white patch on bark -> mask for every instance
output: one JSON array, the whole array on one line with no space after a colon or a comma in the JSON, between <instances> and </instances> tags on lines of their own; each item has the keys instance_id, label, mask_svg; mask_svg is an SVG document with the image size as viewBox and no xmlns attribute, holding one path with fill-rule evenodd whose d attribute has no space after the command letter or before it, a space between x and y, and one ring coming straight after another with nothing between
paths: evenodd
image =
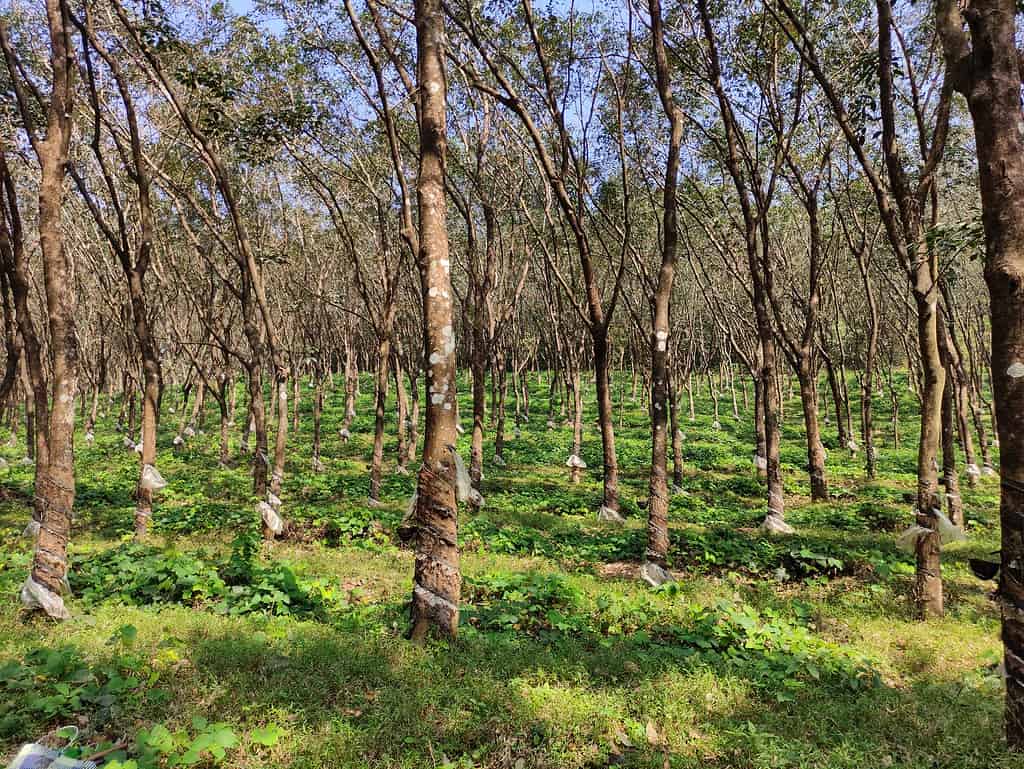
<instances>
[{"instance_id":1,"label":"white patch on bark","mask_svg":"<svg viewBox=\"0 0 1024 769\"><path fill-rule=\"evenodd\" d=\"M1019 378L1024 376L1024 364L1019 361L1014 361L1006 370L1007 375L1013 378Z\"/></svg>"}]
</instances>

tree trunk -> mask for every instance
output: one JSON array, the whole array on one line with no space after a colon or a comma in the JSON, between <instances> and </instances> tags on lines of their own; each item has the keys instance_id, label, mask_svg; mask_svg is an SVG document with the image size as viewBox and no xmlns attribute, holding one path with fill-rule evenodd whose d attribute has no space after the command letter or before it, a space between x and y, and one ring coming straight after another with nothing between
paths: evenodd
<instances>
[{"instance_id":1,"label":"tree trunk","mask_svg":"<svg viewBox=\"0 0 1024 769\"><path fill-rule=\"evenodd\" d=\"M319 472L323 469L321 457L322 427L322 416L324 396L324 385L323 376L318 373L316 377L313 405L313 431L312 454L312 466L315 472Z\"/></svg>"},{"instance_id":2,"label":"tree trunk","mask_svg":"<svg viewBox=\"0 0 1024 769\"><path fill-rule=\"evenodd\" d=\"M486 385L485 381L486 359L483 341L482 314L475 309L475 314L480 314L479 322L474 316L474 336L471 354L473 424L471 440L470 477L473 488L479 490L482 474L484 427L486 399Z\"/></svg>"},{"instance_id":3,"label":"tree trunk","mask_svg":"<svg viewBox=\"0 0 1024 769\"><path fill-rule=\"evenodd\" d=\"M47 112L46 136L35 145L40 168L38 220L39 242L43 262L45 299L49 326L49 349L51 361L51 404L46 423L46 455L38 457L35 494L41 515L40 529L35 548L30 575L22 593L40 589L49 594L51 604L46 610L51 616L63 619L69 616L60 596L65 591L67 567L67 546L70 536L76 484L74 462L75 400L78 388L79 344L76 328L76 299L73 254L66 253L63 239L62 214L65 175L70 141L75 55L71 45L71 27L66 6L56 0L46 0L53 88ZM11 72L12 79L19 77L18 72Z\"/></svg>"},{"instance_id":4,"label":"tree trunk","mask_svg":"<svg viewBox=\"0 0 1024 769\"><path fill-rule=\"evenodd\" d=\"M688 372L686 378L686 387L688 407L689 421L694 423L695 419L695 408L693 388L692 377L692 373Z\"/></svg>"},{"instance_id":5,"label":"tree trunk","mask_svg":"<svg viewBox=\"0 0 1024 769\"><path fill-rule=\"evenodd\" d=\"M255 434L255 449L252 460L253 486L253 492L257 499L262 500L266 498L268 489L269 458L267 454L268 444L265 407L262 389L262 367L257 363L250 366L248 371L249 405L252 430Z\"/></svg>"},{"instance_id":6,"label":"tree trunk","mask_svg":"<svg viewBox=\"0 0 1024 769\"><path fill-rule=\"evenodd\" d=\"M343 429L350 430L352 422L356 415L355 405L356 401L356 393L358 381L358 369L352 353L351 345L346 338L345 348L346 352L345 375L345 392L346 396L345 405L345 414L343 422Z\"/></svg>"},{"instance_id":7,"label":"tree trunk","mask_svg":"<svg viewBox=\"0 0 1024 769\"><path fill-rule=\"evenodd\" d=\"M407 473L406 465L408 434L408 413L409 407L407 394L405 386L405 375L399 358L396 354L393 361L393 376L396 386L396 426L397 438L396 459L397 469L402 475Z\"/></svg>"},{"instance_id":8,"label":"tree trunk","mask_svg":"<svg viewBox=\"0 0 1024 769\"><path fill-rule=\"evenodd\" d=\"M275 442L274 463L270 491L280 497L285 469L288 426L288 383L287 370L275 366L274 376L277 405L276 413L277 421L277 429L275 435Z\"/></svg>"},{"instance_id":9,"label":"tree trunk","mask_svg":"<svg viewBox=\"0 0 1024 769\"><path fill-rule=\"evenodd\" d=\"M780 415L779 390L777 386L775 360L775 345L770 326L767 330L761 329L762 371L761 377L764 383L764 405L765 445L767 464L767 489L768 495L766 521L768 525L783 524L785 514L785 504L780 459Z\"/></svg>"},{"instance_id":10,"label":"tree trunk","mask_svg":"<svg viewBox=\"0 0 1024 769\"><path fill-rule=\"evenodd\" d=\"M578 370L574 368L572 375L573 419L573 425L572 456L579 458L581 450L583 423L583 405L581 377ZM581 468L578 462L573 462L570 471L570 482L578 485L581 475Z\"/></svg>"},{"instance_id":11,"label":"tree trunk","mask_svg":"<svg viewBox=\"0 0 1024 769\"><path fill-rule=\"evenodd\" d=\"M592 334L594 353L594 364L599 425L602 437L603 463L604 467L602 507L618 513L619 509L618 482L618 471L613 420L612 398L609 377L609 352L606 328L592 328Z\"/></svg>"},{"instance_id":12,"label":"tree trunk","mask_svg":"<svg viewBox=\"0 0 1024 769\"><path fill-rule=\"evenodd\" d=\"M391 345L390 339L385 337L378 340L378 358L375 379L375 425L370 477L370 489L369 498L374 502L379 502L381 488L383 452L386 411L386 401L388 389L388 367Z\"/></svg>"},{"instance_id":13,"label":"tree trunk","mask_svg":"<svg viewBox=\"0 0 1024 769\"><path fill-rule=\"evenodd\" d=\"M129 388L126 394L128 402L128 419L127 434L134 442L136 439L137 417L136 393L134 379L129 379Z\"/></svg>"},{"instance_id":14,"label":"tree trunk","mask_svg":"<svg viewBox=\"0 0 1024 769\"><path fill-rule=\"evenodd\" d=\"M496 370L492 376L497 382L497 405L492 411L492 419L494 419L495 441L495 452L504 454L506 410L505 405L507 387L506 360L503 352L499 352L496 356L495 363Z\"/></svg>"},{"instance_id":15,"label":"tree trunk","mask_svg":"<svg viewBox=\"0 0 1024 769\"><path fill-rule=\"evenodd\" d=\"M970 30L969 45L965 35L958 5L950 0L937 0L938 24L949 69L961 75L956 87L966 95L974 126L985 237L985 278L990 292L993 390L1001 456L1001 490L1000 513L1002 543L999 598L1001 608L1006 688L1005 726L1008 744L1012 750L1024 749L1024 532L1024 294L1024 144L1020 130L1020 62L1016 44L1016 4L1011 0L974 0L965 12Z\"/></svg>"},{"instance_id":16,"label":"tree trunk","mask_svg":"<svg viewBox=\"0 0 1024 769\"><path fill-rule=\"evenodd\" d=\"M801 362L801 369L798 375L799 387L805 428L811 495L812 501L827 501L829 496L825 465L825 457L819 429L818 418L817 388L811 365L806 359Z\"/></svg>"},{"instance_id":17,"label":"tree trunk","mask_svg":"<svg viewBox=\"0 0 1024 769\"><path fill-rule=\"evenodd\" d=\"M673 484L676 490L681 490L683 482L683 440L682 433L679 423L679 391L670 378L670 417L672 436L673 468Z\"/></svg>"},{"instance_id":18,"label":"tree trunk","mask_svg":"<svg viewBox=\"0 0 1024 769\"><path fill-rule=\"evenodd\" d=\"M755 418L755 465L759 479L767 481L768 476L767 469L767 451L766 424L764 407L765 401L765 393L763 380L758 376L754 381L755 402L754 406Z\"/></svg>"},{"instance_id":19,"label":"tree trunk","mask_svg":"<svg viewBox=\"0 0 1024 769\"><path fill-rule=\"evenodd\" d=\"M230 458L229 453L229 411L226 399L220 406L220 454L219 463L221 467L228 467Z\"/></svg>"},{"instance_id":20,"label":"tree trunk","mask_svg":"<svg viewBox=\"0 0 1024 769\"><path fill-rule=\"evenodd\" d=\"M666 567L669 545L668 519L669 497L667 475L667 431L676 428L675 398L671 393L669 370L670 305L677 254L678 230L676 208L676 193L682 125L682 117L673 100L669 67L663 36L660 0L649 0L649 9L652 25L652 47L656 68L656 80L662 105L670 124L670 136L663 194L663 236L661 265L652 304L650 414L652 439L646 557L649 562ZM681 475L678 440L673 439L676 475ZM734 413L738 420L738 409L733 389Z\"/></svg>"},{"instance_id":21,"label":"tree trunk","mask_svg":"<svg viewBox=\"0 0 1024 769\"><path fill-rule=\"evenodd\" d=\"M945 382L945 374L938 349L938 329L933 271L930 257L918 267L914 294L918 310L918 340L922 369L921 407L917 473L918 482L916 520L918 525L933 530L929 534L917 538L915 596L921 617L939 616L943 614L943 596L941 576L940 543L933 511L942 509L938 496L938 471L937 456L941 441L942 396Z\"/></svg>"},{"instance_id":22,"label":"tree trunk","mask_svg":"<svg viewBox=\"0 0 1024 769\"><path fill-rule=\"evenodd\" d=\"M849 446L851 437L849 432L844 414L844 403L843 392L834 364L828 356L824 354L823 358L832 395L838 434L838 441L843 450Z\"/></svg>"},{"instance_id":23,"label":"tree trunk","mask_svg":"<svg viewBox=\"0 0 1024 769\"><path fill-rule=\"evenodd\" d=\"M943 459L942 466L948 517L953 524L962 527L964 523L964 516L957 472L956 461L954 415L953 381L951 371L947 368L947 376L942 398L942 434L941 438Z\"/></svg>"},{"instance_id":24,"label":"tree trunk","mask_svg":"<svg viewBox=\"0 0 1024 769\"><path fill-rule=\"evenodd\" d=\"M410 373L410 389L411 397L409 443L407 450L407 459L408 463L414 462L417 455L419 436L420 402L418 383L418 369L414 368Z\"/></svg>"},{"instance_id":25,"label":"tree trunk","mask_svg":"<svg viewBox=\"0 0 1024 769\"><path fill-rule=\"evenodd\" d=\"M418 265L421 279L426 368L430 394L426 407L423 461L419 473L414 517L416 550L411 618L411 638L420 643L431 629L443 636L454 638L458 631L461 578L457 540L457 508L454 452L457 439L455 415L456 393L456 360L444 182L446 151L446 84L444 74L444 17L439 0L416 0L417 58L420 160L417 188L419 223Z\"/></svg>"}]
</instances>

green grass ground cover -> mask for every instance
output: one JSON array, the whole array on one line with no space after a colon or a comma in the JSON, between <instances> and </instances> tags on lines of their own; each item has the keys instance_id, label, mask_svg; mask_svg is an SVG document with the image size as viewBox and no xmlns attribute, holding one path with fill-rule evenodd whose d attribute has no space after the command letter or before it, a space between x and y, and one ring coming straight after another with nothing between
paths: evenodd
<instances>
[{"instance_id":1,"label":"green grass ground cover","mask_svg":"<svg viewBox=\"0 0 1024 769\"><path fill-rule=\"evenodd\" d=\"M33 468L19 464L24 447L0 447L9 464L0 471L0 590L10 599L0 603L0 756L11 756L20 743L73 723L89 747L128 741L132 749L112 755L124 766L325 767L850 767L1024 767L1002 747L998 620L988 584L971 576L966 560L998 548L996 482L990 478L963 492L970 538L944 551L947 617L926 623L915 621L908 599L913 570L911 557L895 548L895 535L911 521L906 494L914 489L915 403L903 403L902 448L891 447L885 398L878 401L881 454L877 481L864 481L861 462L837 445L834 426L825 428L832 502L810 504L798 401L786 403L783 459L793 536L767 539L757 532L764 500L752 463L751 412L734 421L726 402L716 431L710 401L698 399L696 420L684 419L686 476L671 504L671 564L679 582L653 591L635 579L642 552L649 440L645 406L625 392L617 435L626 525L599 524L592 513L600 501L600 441L590 397L582 456L589 467L579 485L568 484L569 427L547 428L547 381L530 376L533 415L516 439L510 423L502 469L491 464L492 446L485 445L484 509L460 520L464 606L460 639L417 647L403 640L413 559L393 535L413 490L414 478L393 473L394 436L390 432L383 508L365 505L373 430L367 381L349 443L339 441L345 394L329 392L324 417L324 473L311 472L311 392L303 388L301 431L290 437L284 512L297 534L268 547L259 543L246 463L219 469L215 415L182 451L172 447L174 416L164 416L157 466L170 484L158 494L151 543L130 544L137 455L124 449L109 408L91 446L78 440L78 516L72 550L73 621L61 624L23 613L14 597L30 561L29 544L23 539Z\"/></svg>"}]
</instances>

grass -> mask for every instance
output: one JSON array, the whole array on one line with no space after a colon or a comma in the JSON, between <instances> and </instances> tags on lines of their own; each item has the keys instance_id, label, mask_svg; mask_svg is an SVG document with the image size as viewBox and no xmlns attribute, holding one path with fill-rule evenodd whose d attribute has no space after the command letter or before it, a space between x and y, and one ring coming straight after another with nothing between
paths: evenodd
<instances>
[{"instance_id":1,"label":"grass","mask_svg":"<svg viewBox=\"0 0 1024 769\"><path fill-rule=\"evenodd\" d=\"M153 735L164 727L183 744L229 733L222 756L201 746L186 760L227 767L606 767L985 767L1024 767L1002 746L998 616L986 585L969 574L967 559L997 549L997 484L988 478L963 493L971 537L944 552L947 616L927 623L915 621L909 604L912 559L894 548L895 536L912 518L904 495L914 489L915 403L903 403L902 449L882 430L879 478L871 483L826 425L832 502L810 504L797 400L786 402L783 461L793 537L766 540L756 532L764 504L751 461L751 408L736 421L723 401L721 430L712 429L711 403L698 400L696 420L684 420L686 472L682 491L671 502L672 568L681 575L677 585L652 592L634 576L642 553L649 439L644 405L626 390L617 437L626 525L598 524L593 513L600 501L600 445L591 397L582 455L588 466L580 485L567 484L570 428L546 428L547 384L530 375L534 414L518 440L508 435L503 468L492 466L486 446L483 512L460 520L465 604L460 640L417 647L404 640L413 558L393 536L415 482L393 471L394 436L388 435L384 507L370 511L365 504L372 431L369 384L365 382L351 441L339 442L345 393L329 392L324 419L324 473L310 471L311 392L303 388L300 433L290 436L283 514L305 534L250 553L245 610L234 614L201 595L158 602L128 600L101 579L68 603L76 618L60 625L22 612L13 597L28 568L29 546L21 537L33 478L17 447L0 448L10 465L0 471L0 589L13 598L0 604L0 699L9 699L0 716L0 756L12 756L19 745L73 722L90 747L137 737L168 749L134 757L144 766L168 766L185 753ZM152 556L122 561L167 567L160 580L185 580L227 568L245 533L257 530L245 463L219 469L213 411L206 430L177 453L171 445L176 417L165 414L157 465L170 485L157 495ZM130 537L137 456L123 448L108 407L92 446L78 441L78 515L71 559L85 567ZM298 590L313 591L327 611L293 615L277 591L292 578ZM264 612L251 596L276 595ZM878 399L880 428L888 404Z\"/></svg>"}]
</instances>

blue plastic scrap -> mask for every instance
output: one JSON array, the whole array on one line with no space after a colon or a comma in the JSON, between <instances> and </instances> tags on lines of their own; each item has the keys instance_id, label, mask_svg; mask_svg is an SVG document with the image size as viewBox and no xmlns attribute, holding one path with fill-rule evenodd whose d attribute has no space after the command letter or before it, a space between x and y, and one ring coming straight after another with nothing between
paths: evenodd
<instances>
[{"instance_id":1,"label":"blue plastic scrap","mask_svg":"<svg viewBox=\"0 0 1024 769\"><path fill-rule=\"evenodd\" d=\"M24 745L7 769L97 769L97 765L91 761L74 759L63 755L58 751L51 749L39 744L34 743Z\"/></svg>"}]
</instances>

